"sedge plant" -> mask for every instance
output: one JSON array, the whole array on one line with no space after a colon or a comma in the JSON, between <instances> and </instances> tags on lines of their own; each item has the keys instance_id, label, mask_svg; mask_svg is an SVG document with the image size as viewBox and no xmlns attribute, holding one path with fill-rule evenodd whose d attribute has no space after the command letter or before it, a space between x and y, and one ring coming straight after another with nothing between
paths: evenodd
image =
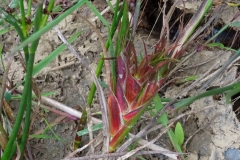
<instances>
[{"instance_id":1,"label":"sedge plant","mask_svg":"<svg viewBox=\"0 0 240 160\"><path fill-rule=\"evenodd\" d=\"M115 151L117 147L135 124L142 114L146 111L147 107L153 98L166 81L170 67L180 58L184 50L183 46L211 7L213 1L205 0L200 7L198 11L189 22L186 26L187 26L178 36L177 41L173 43L168 43L164 37L165 36L160 37L159 43L157 45L154 52L150 54L145 50L145 54L142 59L138 61L139 55L136 51L133 41L134 37L130 31L130 22L131 17L128 17L128 4L125 0L122 8L123 12L122 21L120 22L117 37L117 41L114 52L110 53L112 57L116 57L116 60L111 60L112 69L111 72L111 83L109 84L108 107L110 130L110 134L112 138L110 142L110 150L111 152ZM161 32L166 33L164 26ZM178 148L175 150L179 151L182 149ZM169 134L173 135L174 133Z\"/></svg>"},{"instance_id":2,"label":"sedge plant","mask_svg":"<svg viewBox=\"0 0 240 160\"><path fill-rule=\"evenodd\" d=\"M111 80L110 84L107 84L109 88L108 103L108 108L110 128L110 134L112 138L110 142L110 152L115 151L117 147L137 121L146 110L148 105L166 81L168 75L168 71L174 62L180 57L183 52L188 39L197 27L212 5L212 0L204 0L199 9L187 25L184 30L181 31L175 43L170 43L164 39L167 26L164 26L162 30L164 36L160 37L159 43L158 43L154 52L150 54L145 50L145 54L139 62L140 53L136 53L133 42L140 5L140 1L136 1L136 4L129 4L127 0L123 2L123 6L119 9L118 0L114 12L114 17L108 40L106 44L106 48L110 47L109 50L111 58L109 59L111 66ZM181 152L181 148L177 138L174 138L177 132L174 132L170 130L169 135L177 151ZM88 104L90 107L96 88L94 83L89 94ZM118 27L117 34L117 41L114 47L111 38L115 33L116 27L116 22ZM86 119L86 112L84 110L81 122L81 129L84 129L84 119ZM97 71L97 76L100 72L103 64L103 57L99 64ZM129 5L131 6L133 17L128 17ZM167 118L165 115L165 119L159 121L159 123L163 123L166 127L167 123ZM133 29L131 33L130 29L130 23L131 19L133 23ZM76 148L79 143L77 139L75 145ZM77 132L81 135L85 133L82 132ZM156 110L159 112L161 108ZM172 14L169 12L168 16Z\"/></svg>"}]
</instances>

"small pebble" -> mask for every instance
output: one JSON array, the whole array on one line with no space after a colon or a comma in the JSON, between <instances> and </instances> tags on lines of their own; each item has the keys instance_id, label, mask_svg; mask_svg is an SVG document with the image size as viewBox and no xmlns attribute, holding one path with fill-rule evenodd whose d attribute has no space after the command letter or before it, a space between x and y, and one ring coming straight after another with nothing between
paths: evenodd
<instances>
[{"instance_id":1,"label":"small pebble","mask_svg":"<svg viewBox=\"0 0 240 160\"><path fill-rule=\"evenodd\" d=\"M224 157L225 155L225 160L240 160L240 150L236 149L231 149L229 148L225 153Z\"/></svg>"}]
</instances>

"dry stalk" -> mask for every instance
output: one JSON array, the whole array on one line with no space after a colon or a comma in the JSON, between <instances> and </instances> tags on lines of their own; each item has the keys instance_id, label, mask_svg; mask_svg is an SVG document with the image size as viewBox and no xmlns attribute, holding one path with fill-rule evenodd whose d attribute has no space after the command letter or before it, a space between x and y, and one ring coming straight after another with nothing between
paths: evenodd
<instances>
[{"instance_id":1,"label":"dry stalk","mask_svg":"<svg viewBox=\"0 0 240 160\"><path fill-rule=\"evenodd\" d=\"M88 156L80 157L65 159L63 160L85 160L94 159L107 158L111 158L118 157L122 156L128 152L121 152L119 153L112 153L100 155L92 155ZM136 152L134 156L143 155L161 154L173 154L180 155L179 153L167 151L168 152L162 151L164 152L154 151L139 151L137 152Z\"/></svg>"},{"instance_id":2,"label":"dry stalk","mask_svg":"<svg viewBox=\"0 0 240 160\"><path fill-rule=\"evenodd\" d=\"M105 152L108 152L110 139L109 130L108 113L107 109L107 105L105 105L101 104L100 107L101 105L102 118L104 126L104 130L103 135L105 137L104 140L104 145L103 149L105 149ZM80 17L81 18L90 25L93 30L94 30L98 37L102 48L103 52L105 58L109 57L109 56L105 47L103 39L100 33L92 23L91 21L90 21L86 18L79 14L77 14L76 17ZM110 65L109 61L106 61L104 62L106 70L106 74L107 84L110 84L111 80L110 79L111 72L110 71ZM102 95L102 99L105 100L104 95ZM97 76L94 73L95 77ZM100 85L99 87L101 87Z\"/></svg>"},{"instance_id":3,"label":"dry stalk","mask_svg":"<svg viewBox=\"0 0 240 160\"><path fill-rule=\"evenodd\" d=\"M95 74L95 73L86 62L81 59L79 55L75 50L67 41L57 27L54 27L54 29L57 33L60 39L66 44L68 48L81 63L88 69L93 77L93 80L96 85L97 91L98 89L98 94L101 108L102 112L103 126L104 126L103 131L104 129L104 136L103 134L104 142L104 146L105 152L108 152L109 147L109 143L110 139L108 132L109 134L109 127L107 113L107 104L105 99L103 90L101 86L98 81L98 79ZM104 46L103 45L103 50L106 54L106 50Z\"/></svg>"},{"instance_id":4,"label":"dry stalk","mask_svg":"<svg viewBox=\"0 0 240 160\"><path fill-rule=\"evenodd\" d=\"M231 65L234 60L239 57L240 53L240 49L237 54L236 52L222 67L208 80L198 91L198 93L202 92L205 88L209 86L218 76L223 74L225 69L230 65Z\"/></svg>"},{"instance_id":5,"label":"dry stalk","mask_svg":"<svg viewBox=\"0 0 240 160\"><path fill-rule=\"evenodd\" d=\"M29 142L27 142L26 147L27 153L30 160L34 160L32 153L32 152Z\"/></svg>"},{"instance_id":6,"label":"dry stalk","mask_svg":"<svg viewBox=\"0 0 240 160\"><path fill-rule=\"evenodd\" d=\"M98 136L93 139L87 144L82 147L77 149L71 153L66 157L63 159L66 160L72 157L77 154L77 153L82 151L88 147L89 147L98 137L99 139L101 134L98 135Z\"/></svg>"},{"instance_id":7,"label":"dry stalk","mask_svg":"<svg viewBox=\"0 0 240 160\"><path fill-rule=\"evenodd\" d=\"M62 69L68 67L72 65L79 64L79 62L72 61L72 62L67 63L57 67L52 68L47 71L47 73L50 72Z\"/></svg>"},{"instance_id":8,"label":"dry stalk","mask_svg":"<svg viewBox=\"0 0 240 160\"><path fill-rule=\"evenodd\" d=\"M93 124L92 119L90 107L86 107L87 113L87 126L89 133L89 140L92 141L93 141L93 133L92 128ZM90 147L91 152L94 153L94 148L92 144Z\"/></svg>"}]
</instances>

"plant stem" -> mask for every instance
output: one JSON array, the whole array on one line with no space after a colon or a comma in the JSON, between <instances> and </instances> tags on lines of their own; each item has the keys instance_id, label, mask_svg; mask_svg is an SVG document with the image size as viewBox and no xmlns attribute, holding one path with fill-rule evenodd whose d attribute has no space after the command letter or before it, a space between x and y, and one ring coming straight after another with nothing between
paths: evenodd
<instances>
[{"instance_id":1,"label":"plant stem","mask_svg":"<svg viewBox=\"0 0 240 160\"><path fill-rule=\"evenodd\" d=\"M31 94L32 88L32 83L30 83L29 90L30 92L28 93L27 100L26 114L26 118L25 119L23 132L21 140L20 148L21 154L21 156L22 158L25 148L28 137L29 130L31 118L31 108L32 102L31 104L32 100L32 92ZM29 58L29 61L32 61L32 57L34 60L34 55L31 54ZM32 67L33 69L33 64ZM32 71L31 72L32 74Z\"/></svg>"},{"instance_id":2,"label":"plant stem","mask_svg":"<svg viewBox=\"0 0 240 160\"><path fill-rule=\"evenodd\" d=\"M27 97L28 96L30 84L31 82L31 72L27 71L27 73L25 79L25 83L23 91L23 95L21 99L19 110L17 115L16 120L14 124L13 129L11 133L10 137L5 150L4 151L2 158L2 160L7 160L12 158L10 156L12 148L17 136L20 126L22 121L25 108L27 100L26 96ZM28 69L30 66L29 64Z\"/></svg>"},{"instance_id":3,"label":"plant stem","mask_svg":"<svg viewBox=\"0 0 240 160\"><path fill-rule=\"evenodd\" d=\"M55 0L50 0L50 1L47 7L47 11L46 15L43 16L42 25L41 23L41 28L45 26L46 23L50 13L51 13L54 6Z\"/></svg>"},{"instance_id":4,"label":"plant stem","mask_svg":"<svg viewBox=\"0 0 240 160\"><path fill-rule=\"evenodd\" d=\"M24 38L28 37L27 36L26 21L25 16L25 12L24 7L23 0L19 0L19 2L21 13L21 18L22 24L21 25Z\"/></svg>"}]
</instances>

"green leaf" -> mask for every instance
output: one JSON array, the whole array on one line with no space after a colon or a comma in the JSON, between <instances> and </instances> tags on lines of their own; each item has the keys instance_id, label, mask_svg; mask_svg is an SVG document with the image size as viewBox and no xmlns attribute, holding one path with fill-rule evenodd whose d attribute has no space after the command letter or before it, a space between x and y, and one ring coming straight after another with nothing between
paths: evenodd
<instances>
[{"instance_id":1,"label":"green leaf","mask_svg":"<svg viewBox=\"0 0 240 160\"><path fill-rule=\"evenodd\" d=\"M186 78L185 77L185 81L193 81L199 78L199 76L190 76Z\"/></svg>"},{"instance_id":2,"label":"green leaf","mask_svg":"<svg viewBox=\"0 0 240 160\"><path fill-rule=\"evenodd\" d=\"M8 57L12 56L18 51L29 44L41 37L41 36L50 30L65 18L69 15L75 10L82 6L83 5L84 5L87 0L79 0L78 3L77 3L67 10L61 14L55 19L52 21L48 23L49 24L45 26L35 33L33 34L25 40L19 45L14 48L11 52L11 53L8 54Z\"/></svg>"},{"instance_id":3,"label":"green leaf","mask_svg":"<svg viewBox=\"0 0 240 160\"><path fill-rule=\"evenodd\" d=\"M19 5L19 0L12 0L10 4L9 5L10 8L17 8Z\"/></svg>"},{"instance_id":4,"label":"green leaf","mask_svg":"<svg viewBox=\"0 0 240 160\"><path fill-rule=\"evenodd\" d=\"M238 22L234 22L230 23L230 26L235 27L240 27L240 22L236 21Z\"/></svg>"},{"instance_id":5,"label":"green leaf","mask_svg":"<svg viewBox=\"0 0 240 160\"><path fill-rule=\"evenodd\" d=\"M218 47L222 49L224 48L224 45L223 44L219 42L214 42L216 43L210 43L205 46L210 47Z\"/></svg>"},{"instance_id":6,"label":"green leaf","mask_svg":"<svg viewBox=\"0 0 240 160\"><path fill-rule=\"evenodd\" d=\"M95 124L92 128L92 131L96 131L102 129L103 128L103 124L101 123L96 125ZM89 133L88 129L84 129L84 130L77 132L78 136L82 136Z\"/></svg>"},{"instance_id":7,"label":"green leaf","mask_svg":"<svg viewBox=\"0 0 240 160\"><path fill-rule=\"evenodd\" d=\"M215 95L218 94L220 94L234 89L240 85L239 81L238 83L232 84L228 86L220 88L214 89L207 91L204 92L192 97L190 97L183 99L180 101L174 104L174 108L181 108L189 105L195 101L201 98L202 98ZM239 52L238 54L240 54L240 49Z\"/></svg>"},{"instance_id":8,"label":"green leaf","mask_svg":"<svg viewBox=\"0 0 240 160\"><path fill-rule=\"evenodd\" d=\"M103 81L99 79L98 80L98 81L103 88L108 88L108 85Z\"/></svg>"},{"instance_id":9,"label":"green leaf","mask_svg":"<svg viewBox=\"0 0 240 160\"><path fill-rule=\"evenodd\" d=\"M175 130L175 135L179 145L182 146L182 145L184 141L184 133L181 123L178 122L176 125Z\"/></svg>"},{"instance_id":10,"label":"green leaf","mask_svg":"<svg viewBox=\"0 0 240 160\"><path fill-rule=\"evenodd\" d=\"M41 97L45 97L54 95L57 93L55 92L47 92L45 93L41 93ZM22 95L16 94L12 95L11 97L12 101L14 99L21 99L22 97ZM37 97L34 93L32 96L32 99L37 98Z\"/></svg>"},{"instance_id":11,"label":"green leaf","mask_svg":"<svg viewBox=\"0 0 240 160\"><path fill-rule=\"evenodd\" d=\"M3 25L4 23L2 19L0 17L0 25Z\"/></svg>"},{"instance_id":12,"label":"green leaf","mask_svg":"<svg viewBox=\"0 0 240 160\"><path fill-rule=\"evenodd\" d=\"M228 47L225 47L222 43L218 42L214 43L210 43L205 46L210 47L219 47L220 49L224 49L234 52L236 52L236 50Z\"/></svg>"},{"instance_id":13,"label":"green leaf","mask_svg":"<svg viewBox=\"0 0 240 160\"><path fill-rule=\"evenodd\" d=\"M53 13L56 12L61 12L63 10L61 6L59 5L56 6L55 5L52 11Z\"/></svg>"},{"instance_id":14,"label":"green leaf","mask_svg":"<svg viewBox=\"0 0 240 160\"><path fill-rule=\"evenodd\" d=\"M3 70L5 71L5 67L3 59L3 54L2 49L3 51L3 46L4 45L0 44L0 58Z\"/></svg>"},{"instance_id":15,"label":"green leaf","mask_svg":"<svg viewBox=\"0 0 240 160\"><path fill-rule=\"evenodd\" d=\"M92 4L92 2L88 1L86 1L86 3L88 6L92 11L92 12L96 13L95 14L101 21L105 26L109 27L109 24L106 20L99 12Z\"/></svg>"},{"instance_id":16,"label":"green leaf","mask_svg":"<svg viewBox=\"0 0 240 160\"><path fill-rule=\"evenodd\" d=\"M45 129L44 134L46 130L49 129L57 140L60 142L62 142L62 139L53 131L52 127L44 117L42 117L45 122L47 126Z\"/></svg>"},{"instance_id":17,"label":"green leaf","mask_svg":"<svg viewBox=\"0 0 240 160\"><path fill-rule=\"evenodd\" d=\"M151 110L148 110L149 114L153 117L157 116L156 115L156 113Z\"/></svg>"},{"instance_id":18,"label":"green leaf","mask_svg":"<svg viewBox=\"0 0 240 160\"><path fill-rule=\"evenodd\" d=\"M158 96L160 95L156 95L153 100L155 107L155 108L158 113L163 107L163 103L162 105L161 98Z\"/></svg>"},{"instance_id":19,"label":"green leaf","mask_svg":"<svg viewBox=\"0 0 240 160\"><path fill-rule=\"evenodd\" d=\"M10 103L11 97L12 96L10 92L5 92L4 97L8 103L9 101Z\"/></svg>"},{"instance_id":20,"label":"green leaf","mask_svg":"<svg viewBox=\"0 0 240 160\"><path fill-rule=\"evenodd\" d=\"M182 151L180 145L178 143L175 133L170 129L169 128L168 132L167 132L172 144L173 144L174 147L176 151L182 153ZM184 159L184 158L181 154L181 158Z\"/></svg>"},{"instance_id":21,"label":"green leaf","mask_svg":"<svg viewBox=\"0 0 240 160\"><path fill-rule=\"evenodd\" d=\"M28 136L32 138L46 139L56 139L57 141L57 138L55 137L44 134L38 134L40 135L33 134Z\"/></svg>"},{"instance_id":22,"label":"green leaf","mask_svg":"<svg viewBox=\"0 0 240 160\"><path fill-rule=\"evenodd\" d=\"M168 122L168 119L166 113L163 113L157 120L157 122L164 125L165 126L167 126Z\"/></svg>"}]
</instances>

